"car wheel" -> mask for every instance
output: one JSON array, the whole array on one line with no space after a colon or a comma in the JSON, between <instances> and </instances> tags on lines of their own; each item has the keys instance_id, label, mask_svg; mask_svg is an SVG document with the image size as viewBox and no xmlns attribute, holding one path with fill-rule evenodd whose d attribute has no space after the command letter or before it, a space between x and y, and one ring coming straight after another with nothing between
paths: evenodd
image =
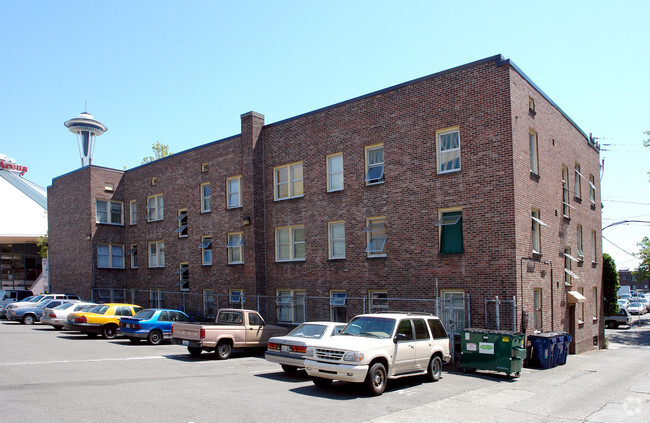
<instances>
[{"instance_id":1,"label":"car wheel","mask_svg":"<svg viewBox=\"0 0 650 423\"><path fill-rule=\"evenodd\" d=\"M218 359L223 360L228 359L230 356L232 351L232 347L230 343L227 341L222 340L218 344L215 351L216 355Z\"/></svg>"},{"instance_id":2,"label":"car wheel","mask_svg":"<svg viewBox=\"0 0 650 423\"><path fill-rule=\"evenodd\" d=\"M298 367L290 365L281 365L282 368L285 373L292 374L296 373L298 369Z\"/></svg>"},{"instance_id":3,"label":"car wheel","mask_svg":"<svg viewBox=\"0 0 650 423\"><path fill-rule=\"evenodd\" d=\"M426 377L427 381L434 382L440 380L442 371L442 361L440 357L436 355L436 356L432 357L429 364Z\"/></svg>"},{"instance_id":4,"label":"car wheel","mask_svg":"<svg viewBox=\"0 0 650 423\"><path fill-rule=\"evenodd\" d=\"M387 373L385 368L382 363L375 363L369 370L364 383L365 383L368 393L372 396L376 396L381 395L384 391L386 387L387 381Z\"/></svg>"},{"instance_id":5,"label":"car wheel","mask_svg":"<svg viewBox=\"0 0 650 423\"><path fill-rule=\"evenodd\" d=\"M105 339L112 339L116 338L117 334L117 327L113 325L105 325L102 329L102 337Z\"/></svg>"},{"instance_id":6,"label":"car wheel","mask_svg":"<svg viewBox=\"0 0 650 423\"><path fill-rule=\"evenodd\" d=\"M202 351L202 349L197 347L188 347L188 351L191 356L194 357L198 357L201 355Z\"/></svg>"},{"instance_id":7,"label":"car wheel","mask_svg":"<svg viewBox=\"0 0 650 423\"><path fill-rule=\"evenodd\" d=\"M324 388L328 387L332 384L333 380L324 378L314 377L312 378L314 385L315 385L320 388Z\"/></svg>"},{"instance_id":8,"label":"car wheel","mask_svg":"<svg viewBox=\"0 0 650 423\"><path fill-rule=\"evenodd\" d=\"M138 344L140 343L140 339L138 338L129 338L130 343L134 344Z\"/></svg>"},{"instance_id":9,"label":"car wheel","mask_svg":"<svg viewBox=\"0 0 650 423\"><path fill-rule=\"evenodd\" d=\"M607 328L612 329L614 329L618 327L617 322L613 321L608 321L607 324Z\"/></svg>"},{"instance_id":10,"label":"car wheel","mask_svg":"<svg viewBox=\"0 0 650 423\"><path fill-rule=\"evenodd\" d=\"M157 330L153 330L148 334L147 341L150 345L158 345L162 343L163 337L161 332Z\"/></svg>"},{"instance_id":11,"label":"car wheel","mask_svg":"<svg viewBox=\"0 0 650 423\"><path fill-rule=\"evenodd\" d=\"M21 321L21 323L28 325L30 325L34 324L35 320L35 318L33 315L29 314L25 315L24 315Z\"/></svg>"}]
</instances>

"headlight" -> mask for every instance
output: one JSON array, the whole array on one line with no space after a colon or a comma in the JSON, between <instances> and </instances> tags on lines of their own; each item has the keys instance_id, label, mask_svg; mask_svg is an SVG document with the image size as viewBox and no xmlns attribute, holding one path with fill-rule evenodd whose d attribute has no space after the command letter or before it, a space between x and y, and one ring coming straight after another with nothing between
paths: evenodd
<instances>
[{"instance_id":1,"label":"headlight","mask_svg":"<svg viewBox=\"0 0 650 423\"><path fill-rule=\"evenodd\" d=\"M343 361L358 362L362 361L365 355L361 352L346 352L343 357Z\"/></svg>"},{"instance_id":2,"label":"headlight","mask_svg":"<svg viewBox=\"0 0 650 423\"><path fill-rule=\"evenodd\" d=\"M313 347L309 347L306 349L305 356L308 357L313 357L315 352L315 351Z\"/></svg>"}]
</instances>

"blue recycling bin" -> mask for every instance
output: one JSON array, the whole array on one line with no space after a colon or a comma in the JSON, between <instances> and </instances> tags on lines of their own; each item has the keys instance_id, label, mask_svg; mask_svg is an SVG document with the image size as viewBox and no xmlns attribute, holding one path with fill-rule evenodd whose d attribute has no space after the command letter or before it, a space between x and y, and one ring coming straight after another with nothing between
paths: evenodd
<instances>
[{"instance_id":1,"label":"blue recycling bin","mask_svg":"<svg viewBox=\"0 0 650 423\"><path fill-rule=\"evenodd\" d=\"M532 348L532 365L545 369L554 367L554 361L557 366L556 350L557 336L554 334L544 333L540 333L535 335L528 335L528 341Z\"/></svg>"},{"instance_id":2,"label":"blue recycling bin","mask_svg":"<svg viewBox=\"0 0 650 423\"><path fill-rule=\"evenodd\" d=\"M563 333L562 339L563 349L561 354L558 359L558 365L562 365L566 364L569 348L569 346L572 340L572 337L568 334L567 333Z\"/></svg>"}]
</instances>

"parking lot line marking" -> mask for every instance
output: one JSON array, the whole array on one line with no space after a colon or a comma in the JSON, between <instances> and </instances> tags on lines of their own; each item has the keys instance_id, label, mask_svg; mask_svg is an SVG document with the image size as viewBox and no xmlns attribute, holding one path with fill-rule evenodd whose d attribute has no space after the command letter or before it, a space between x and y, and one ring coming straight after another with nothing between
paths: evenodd
<instances>
[{"instance_id":1,"label":"parking lot line marking","mask_svg":"<svg viewBox=\"0 0 650 423\"><path fill-rule=\"evenodd\" d=\"M137 360L163 359L167 357L161 356L146 356L144 357L136 357L114 358L96 359L74 360L64 360L42 361L23 362L5 363L0 363L0 367L7 366L37 365L44 364L48 365L51 364L83 363L94 362L122 361Z\"/></svg>"}]
</instances>

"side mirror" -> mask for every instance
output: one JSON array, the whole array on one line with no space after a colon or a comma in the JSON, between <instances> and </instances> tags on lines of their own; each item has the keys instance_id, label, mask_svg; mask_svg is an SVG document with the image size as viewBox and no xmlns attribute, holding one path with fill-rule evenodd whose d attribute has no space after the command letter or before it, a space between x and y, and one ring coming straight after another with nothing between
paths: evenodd
<instances>
[{"instance_id":1,"label":"side mirror","mask_svg":"<svg viewBox=\"0 0 650 423\"><path fill-rule=\"evenodd\" d=\"M396 343L400 342L401 341L406 341L407 339L407 338L406 334L402 333L399 333L395 335L393 342Z\"/></svg>"}]
</instances>

